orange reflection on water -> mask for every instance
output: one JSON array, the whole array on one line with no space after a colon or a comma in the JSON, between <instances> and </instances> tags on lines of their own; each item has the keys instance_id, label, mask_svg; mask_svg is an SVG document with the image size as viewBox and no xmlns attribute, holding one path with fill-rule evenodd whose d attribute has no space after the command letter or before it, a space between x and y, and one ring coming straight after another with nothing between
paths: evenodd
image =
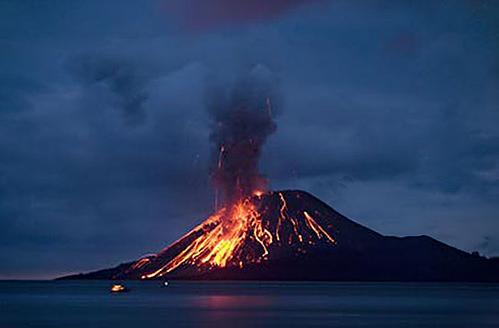
<instances>
[{"instance_id":1,"label":"orange reflection on water","mask_svg":"<svg viewBox=\"0 0 499 328\"><path fill-rule=\"evenodd\" d=\"M237 327L258 327L261 319L272 305L276 302L273 296L265 295L235 295L225 294L223 295L197 296L193 302L195 307L200 310L197 315L200 315L200 327L232 328Z\"/></svg>"},{"instance_id":2,"label":"orange reflection on water","mask_svg":"<svg viewBox=\"0 0 499 328\"><path fill-rule=\"evenodd\" d=\"M246 308L254 309L267 307L273 303L272 299L268 296L256 295L213 295L209 296L198 296L194 302L198 306L213 310L236 309L240 309L242 310Z\"/></svg>"}]
</instances>

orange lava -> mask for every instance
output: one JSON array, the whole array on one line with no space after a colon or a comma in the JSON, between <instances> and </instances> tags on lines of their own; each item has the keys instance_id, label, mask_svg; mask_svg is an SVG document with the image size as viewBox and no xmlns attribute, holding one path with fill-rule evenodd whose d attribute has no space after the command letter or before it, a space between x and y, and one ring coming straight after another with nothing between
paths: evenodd
<instances>
[{"instance_id":1,"label":"orange lava","mask_svg":"<svg viewBox=\"0 0 499 328\"><path fill-rule=\"evenodd\" d=\"M254 202L249 198L238 202L229 208L222 208L184 236L179 241L187 237L197 236L189 244L167 263L151 272L144 273L141 278L148 279L159 277L171 272L183 265L189 265L199 268L210 269L216 267L222 268L230 266L242 268L251 263L258 263L267 259L271 252L271 245L276 244L282 245L281 236L286 237L287 244L298 243L304 243L313 244L318 238L333 244L337 243L333 237L305 211L299 218L294 218L288 215L286 200L283 194L279 193L279 200L281 204L278 217L271 229L269 221L263 219ZM149 259L144 258L131 265L136 269L147 266ZM252 251L242 251L248 241L252 244ZM262 194L255 193L259 200Z\"/></svg>"}]
</instances>

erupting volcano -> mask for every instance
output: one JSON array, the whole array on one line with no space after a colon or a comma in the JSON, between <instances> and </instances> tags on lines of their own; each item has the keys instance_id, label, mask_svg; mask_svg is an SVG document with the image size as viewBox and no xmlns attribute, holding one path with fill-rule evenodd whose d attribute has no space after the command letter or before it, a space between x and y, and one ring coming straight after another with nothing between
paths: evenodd
<instances>
[{"instance_id":1,"label":"erupting volcano","mask_svg":"<svg viewBox=\"0 0 499 328\"><path fill-rule=\"evenodd\" d=\"M238 270L270 260L291 256L301 257L312 248L321 248L335 247L336 241L333 236L337 233L331 222L327 224L327 219L315 208L302 208L288 207L286 198L293 198L293 204L301 204L302 198L306 200L312 196L298 192L270 192L265 194L246 198L229 207L225 207L219 210L172 245L156 255L140 259L124 271L124 275L144 279L158 278L167 275L186 275L193 276L207 274L217 269L234 269ZM310 213L314 213L315 220Z\"/></svg>"},{"instance_id":2,"label":"erupting volcano","mask_svg":"<svg viewBox=\"0 0 499 328\"><path fill-rule=\"evenodd\" d=\"M211 140L215 147L214 156L214 167L211 174L216 190L215 213L175 243L158 254L141 259L127 269L125 275L148 279L181 273L191 275L207 274L217 269L225 269L242 268L261 263L269 259L287 254L306 254L310 245L333 246L336 242L332 235L332 225L318 223L312 216L314 209L303 210L290 215L286 199L289 195L282 192L266 192L267 180L259 173L258 163L262 147L269 135L276 130L271 99L273 88L263 67L257 67L248 78L240 81L226 94L219 92L217 97L208 106L213 121L212 126ZM301 199L299 193L291 196Z\"/></svg>"},{"instance_id":3,"label":"erupting volcano","mask_svg":"<svg viewBox=\"0 0 499 328\"><path fill-rule=\"evenodd\" d=\"M175 242L160 252L110 269L66 277L64 279L127 279L264 280L325 280L370 281L499 281L499 263L497 259L490 259L459 250L426 236L408 237L397 237L385 236L356 223L340 214L323 202L305 191L269 191L263 194L249 196L231 205L226 205Z\"/></svg>"},{"instance_id":4,"label":"erupting volcano","mask_svg":"<svg viewBox=\"0 0 499 328\"><path fill-rule=\"evenodd\" d=\"M208 107L212 120L211 141L213 145L211 177L216 191L214 214L162 251L113 268L64 278L75 279L202 279L318 280L495 281L499 281L499 264L497 259L489 259L453 248L426 236L400 238L384 236L350 220L310 194L302 191L267 191L267 179L258 171L258 163L264 142L275 130L273 99L277 98L268 73L263 67L256 67L247 78L240 81L230 89L212 90Z\"/></svg>"}]
</instances>

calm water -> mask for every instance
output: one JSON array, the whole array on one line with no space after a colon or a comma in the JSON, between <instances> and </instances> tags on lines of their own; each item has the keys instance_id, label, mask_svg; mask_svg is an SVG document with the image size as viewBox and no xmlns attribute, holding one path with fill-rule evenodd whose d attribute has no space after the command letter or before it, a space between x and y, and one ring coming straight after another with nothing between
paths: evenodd
<instances>
[{"instance_id":1,"label":"calm water","mask_svg":"<svg viewBox=\"0 0 499 328\"><path fill-rule=\"evenodd\" d=\"M24 282L0 281L0 328L31 327L149 327L272 327L492 327L499 327L499 285L475 284L416 284L394 283L198 283L170 282L169 287L163 287L157 282L143 282L127 283L132 292L121 294L108 293L110 282L50 282L46 281Z\"/></svg>"}]
</instances>

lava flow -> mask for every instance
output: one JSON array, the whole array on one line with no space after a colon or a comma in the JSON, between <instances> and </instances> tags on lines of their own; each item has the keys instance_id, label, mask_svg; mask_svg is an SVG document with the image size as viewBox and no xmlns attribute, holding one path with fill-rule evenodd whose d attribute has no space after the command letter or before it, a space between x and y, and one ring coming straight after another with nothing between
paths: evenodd
<instances>
[{"instance_id":1,"label":"lava flow","mask_svg":"<svg viewBox=\"0 0 499 328\"><path fill-rule=\"evenodd\" d=\"M232 268L242 269L247 266L279 257L283 252L301 254L306 253L306 248L312 245L320 244L334 246L336 242L331 232L332 226L324 227L313 218L306 210L298 211L294 210L292 216L288 210L286 196L280 192L255 193L255 195L246 198L229 207L222 208L170 246L156 255L145 257L133 263L128 271L140 272L140 278L145 279L157 278L178 271L197 273L209 272L215 269Z\"/></svg>"}]
</instances>

